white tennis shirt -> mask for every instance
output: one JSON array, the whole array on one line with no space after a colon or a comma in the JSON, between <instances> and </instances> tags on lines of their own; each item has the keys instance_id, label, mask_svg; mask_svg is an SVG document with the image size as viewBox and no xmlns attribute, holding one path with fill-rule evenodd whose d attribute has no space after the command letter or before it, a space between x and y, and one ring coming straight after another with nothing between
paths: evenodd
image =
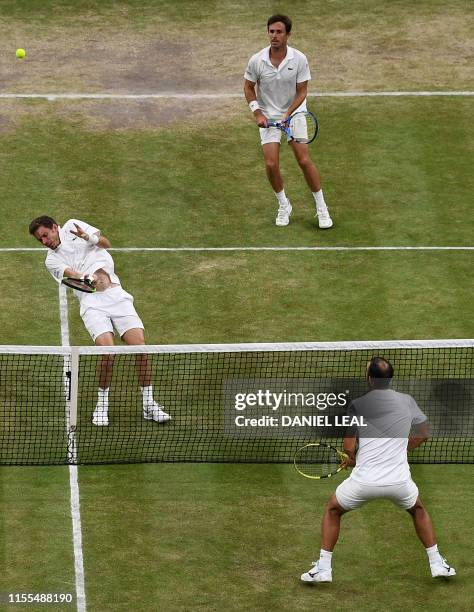
<instances>
[{"instance_id":1,"label":"white tennis shirt","mask_svg":"<svg viewBox=\"0 0 474 612\"><path fill-rule=\"evenodd\" d=\"M391 389L373 389L364 396L353 401L351 408L354 413L365 418L369 424L367 428L359 427L359 445L356 458L356 465L353 469L350 478L360 483L376 485L392 485L406 482L411 476L407 455L408 438L413 425L426 421L427 417L420 409L412 396L397 392Z\"/></svg>"},{"instance_id":2,"label":"white tennis shirt","mask_svg":"<svg viewBox=\"0 0 474 612\"><path fill-rule=\"evenodd\" d=\"M88 235L100 233L98 229L81 220L70 219L59 230L60 245L55 249L48 249L45 264L49 272L58 283L63 279L65 268L71 268L76 271L86 274L92 274L99 269L103 269L109 276L112 283L120 284L120 280L114 271L114 263L111 255L104 249L96 246L72 234L70 230L76 230L75 224L79 225ZM90 295L83 292L74 291L75 296L81 301Z\"/></svg>"},{"instance_id":3,"label":"white tennis shirt","mask_svg":"<svg viewBox=\"0 0 474 612\"><path fill-rule=\"evenodd\" d=\"M270 45L252 56L249 61L244 75L245 79L257 84L257 100L265 116L273 120L279 120L287 111L295 97L297 83L308 81L311 77L308 61L305 55L296 49L288 46L286 56L277 69L271 62L269 54ZM304 101L297 110L306 110L306 101Z\"/></svg>"}]
</instances>

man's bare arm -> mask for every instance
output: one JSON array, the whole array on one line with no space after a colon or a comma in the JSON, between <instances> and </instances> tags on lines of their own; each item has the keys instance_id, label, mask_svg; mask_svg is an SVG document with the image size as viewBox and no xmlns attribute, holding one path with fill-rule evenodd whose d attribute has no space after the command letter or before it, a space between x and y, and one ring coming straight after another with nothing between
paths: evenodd
<instances>
[{"instance_id":1,"label":"man's bare arm","mask_svg":"<svg viewBox=\"0 0 474 612\"><path fill-rule=\"evenodd\" d=\"M110 241L104 236L97 233L92 236L98 236L98 242L94 245L105 249L112 247ZM72 234L73 234L86 241L90 241L90 236L80 226L75 223L76 231L70 230Z\"/></svg>"},{"instance_id":2,"label":"man's bare arm","mask_svg":"<svg viewBox=\"0 0 474 612\"><path fill-rule=\"evenodd\" d=\"M256 102L257 98L255 90L255 83L244 78L244 93L247 103ZM261 109L257 108L253 113L257 124L260 127L267 127L267 119L263 113Z\"/></svg>"},{"instance_id":3,"label":"man's bare arm","mask_svg":"<svg viewBox=\"0 0 474 612\"><path fill-rule=\"evenodd\" d=\"M87 277L89 277L90 280L94 282L97 280L97 276L94 274L86 274L86 275L82 272L77 271L71 268L66 268L63 273L64 277L76 279L81 279Z\"/></svg>"},{"instance_id":4,"label":"man's bare arm","mask_svg":"<svg viewBox=\"0 0 474 612\"><path fill-rule=\"evenodd\" d=\"M291 116L292 113L303 103L307 96L308 86L308 81L303 81L305 82L297 83L295 97L292 102L289 108L284 117L286 119Z\"/></svg>"},{"instance_id":5,"label":"man's bare arm","mask_svg":"<svg viewBox=\"0 0 474 612\"><path fill-rule=\"evenodd\" d=\"M348 455L348 459L343 462L343 467L347 468L348 467L354 467L356 464L357 440L357 437L353 436L345 436L343 444L343 452Z\"/></svg>"},{"instance_id":6,"label":"man's bare arm","mask_svg":"<svg viewBox=\"0 0 474 612\"><path fill-rule=\"evenodd\" d=\"M416 426L415 431L412 435L409 436L408 443L408 450L412 450L416 448L426 441L429 437L429 430L428 421L424 421Z\"/></svg>"}]
</instances>

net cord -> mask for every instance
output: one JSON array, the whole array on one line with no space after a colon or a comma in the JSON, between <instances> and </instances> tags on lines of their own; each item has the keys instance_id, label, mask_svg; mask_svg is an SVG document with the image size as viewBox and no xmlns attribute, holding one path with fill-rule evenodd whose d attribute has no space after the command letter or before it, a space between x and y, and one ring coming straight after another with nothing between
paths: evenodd
<instances>
[{"instance_id":1,"label":"net cord","mask_svg":"<svg viewBox=\"0 0 474 612\"><path fill-rule=\"evenodd\" d=\"M124 354L157 353L169 354L198 353L262 352L305 351L317 351L338 350L345 351L424 348L428 349L447 348L474 348L474 339L440 339L438 340L403 340L369 341L323 342L256 343L224 344L197 344L163 345L123 346L104 347L92 346L77 346L79 355ZM13 345L2 345L0 349L0 354L48 354L71 355L71 347Z\"/></svg>"}]
</instances>

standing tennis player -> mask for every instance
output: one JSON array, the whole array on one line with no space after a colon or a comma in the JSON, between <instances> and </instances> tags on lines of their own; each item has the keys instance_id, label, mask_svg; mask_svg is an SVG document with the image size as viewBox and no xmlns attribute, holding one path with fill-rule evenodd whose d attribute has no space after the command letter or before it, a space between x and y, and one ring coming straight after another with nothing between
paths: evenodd
<instances>
[{"instance_id":1,"label":"standing tennis player","mask_svg":"<svg viewBox=\"0 0 474 612\"><path fill-rule=\"evenodd\" d=\"M122 288L120 281L114 270L114 262L107 250L111 245L108 239L100 234L98 229L79 220L71 219L61 227L50 216L40 216L30 223L29 232L48 249L45 264L49 272L59 284L64 277L79 278L88 277L95 284L96 293L86 293L74 290L75 297L80 301L80 314L86 328L97 346L114 346L114 329L127 345L144 345L144 326L133 305L133 297ZM152 375L147 354L140 354L135 357L143 402L143 418L161 423L168 421L170 417L159 404L154 401L151 379ZM100 361L98 399L92 418L93 425L108 426L109 392L112 375L113 355L103 355Z\"/></svg>"},{"instance_id":2,"label":"standing tennis player","mask_svg":"<svg viewBox=\"0 0 474 612\"><path fill-rule=\"evenodd\" d=\"M270 45L252 56L249 61L244 76L244 93L259 129L267 176L277 198L279 205L276 221L276 226L284 226L288 225L292 207L285 192L279 163L280 143L282 132L277 127L267 127L267 121L283 121L295 112L306 110L306 100L308 88L308 82L311 78L308 61L305 55L287 44L291 33L292 23L288 16L276 14L268 19L267 28ZM326 229L332 227L333 223L324 199L319 172L310 157L308 144L290 142L293 152L314 198L319 227Z\"/></svg>"},{"instance_id":3,"label":"standing tennis player","mask_svg":"<svg viewBox=\"0 0 474 612\"><path fill-rule=\"evenodd\" d=\"M416 448L429 437L426 417L410 395L399 393L389 388L393 373L392 365L383 358L375 357L368 363L367 378L370 390L365 396L352 402L356 414L365 416L369 426L369 436L380 433L377 437L349 436L344 439L344 451L349 456L345 466L355 466L350 476L340 484L329 500L323 517L320 556L311 569L300 576L302 581L311 583L332 581L332 555L339 536L341 516L373 499L387 498L411 515L417 535L426 549L432 577L451 577L457 573L439 553L431 519L418 494L418 489L411 477L406 451ZM416 427L416 433L411 435L412 424Z\"/></svg>"}]
</instances>

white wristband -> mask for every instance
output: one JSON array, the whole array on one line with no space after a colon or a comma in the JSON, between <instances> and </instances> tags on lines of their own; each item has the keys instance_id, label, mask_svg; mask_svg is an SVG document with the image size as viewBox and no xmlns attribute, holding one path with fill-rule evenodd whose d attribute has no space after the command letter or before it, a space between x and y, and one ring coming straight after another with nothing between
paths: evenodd
<instances>
[{"instance_id":1,"label":"white wristband","mask_svg":"<svg viewBox=\"0 0 474 612\"><path fill-rule=\"evenodd\" d=\"M256 112L255 111L260 109L260 108L259 104L257 100L254 100L249 103L249 107L252 112Z\"/></svg>"},{"instance_id":2,"label":"white wristband","mask_svg":"<svg viewBox=\"0 0 474 612\"><path fill-rule=\"evenodd\" d=\"M94 245L97 245L100 239L100 238L98 234L93 234L89 236L88 241L90 243Z\"/></svg>"}]
</instances>

